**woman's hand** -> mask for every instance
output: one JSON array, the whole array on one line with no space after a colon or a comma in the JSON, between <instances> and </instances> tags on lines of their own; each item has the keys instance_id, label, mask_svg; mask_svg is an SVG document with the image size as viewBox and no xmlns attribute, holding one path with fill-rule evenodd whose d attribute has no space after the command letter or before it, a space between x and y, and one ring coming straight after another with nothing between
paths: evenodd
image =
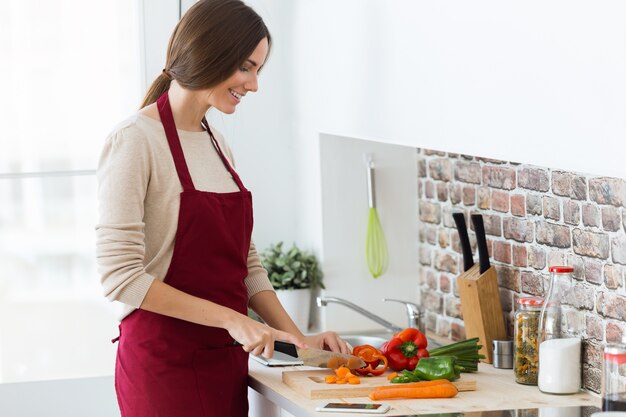
<instances>
[{"instance_id":1,"label":"woman's hand","mask_svg":"<svg viewBox=\"0 0 626 417\"><path fill-rule=\"evenodd\" d=\"M329 350L334 352L338 352L347 354L351 354L351 350L347 343L340 338L335 332L331 331L327 331L314 335L305 337L307 344L311 347Z\"/></svg>"},{"instance_id":2,"label":"woman's hand","mask_svg":"<svg viewBox=\"0 0 626 417\"><path fill-rule=\"evenodd\" d=\"M274 340L280 340L292 343L301 348L308 347L305 340L285 331L278 330L240 314L226 329L234 340L240 343L245 351L255 355L261 355L266 358L272 358L274 351Z\"/></svg>"}]
</instances>

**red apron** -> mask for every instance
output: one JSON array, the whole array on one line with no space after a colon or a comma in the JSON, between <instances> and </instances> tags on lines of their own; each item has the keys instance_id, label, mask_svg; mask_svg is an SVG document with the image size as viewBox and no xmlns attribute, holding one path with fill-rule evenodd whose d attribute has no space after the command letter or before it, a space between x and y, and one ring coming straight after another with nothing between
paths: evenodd
<instances>
[{"instance_id":1,"label":"red apron","mask_svg":"<svg viewBox=\"0 0 626 417\"><path fill-rule=\"evenodd\" d=\"M241 347L232 345L234 341L225 329L205 326L138 309L121 321L116 365L115 384L122 417L173 417L248 416L247 388L248 355ZM204 192L195 189L185 160L166 91L156 102L183 190L180 196L180 209L173 256L164 282L184 292L230 308L242 314L247 314L248 297L244 281L248 273L247 262L253 223L251 194L245 187L222 153L207 124L206 128L217 152L239 188L237 192L224 193Z\"/></svg>"}]
</instances>

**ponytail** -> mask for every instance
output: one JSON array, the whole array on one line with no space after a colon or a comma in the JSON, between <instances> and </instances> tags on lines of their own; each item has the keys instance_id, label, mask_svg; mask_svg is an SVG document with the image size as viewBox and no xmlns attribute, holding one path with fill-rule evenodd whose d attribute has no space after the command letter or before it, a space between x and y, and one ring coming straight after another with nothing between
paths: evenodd
<instances>
[{"instance_id":1,"label":"ponytail","mask_svg":"<svg viewBox=\"0 0 626 417\"><path fill-rule=\"evenodd\" d=\"M159 75L153 82L147 92L144 98L140 108L143 108L157 101L160 96L169 89L172 79L165 69L159 74Z\"/></svg>"}]
</instances>

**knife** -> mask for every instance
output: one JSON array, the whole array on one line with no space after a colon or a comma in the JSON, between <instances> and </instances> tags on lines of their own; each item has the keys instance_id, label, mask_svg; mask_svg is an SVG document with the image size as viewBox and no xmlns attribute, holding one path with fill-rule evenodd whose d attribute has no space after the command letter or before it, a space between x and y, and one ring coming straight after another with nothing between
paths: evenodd
<instances>
[{"instance_id":1,"label":"knife","mask_svg":"<svg viewBox=\"0 0 626 417\"><path fill-rule=\"evenodd\" d=\"M345 366L350 369L357 369L366 366L366 363L360 358L352 355L312 348L299 348L292 343L276 340L274 343L274 350L299 359L303 362L303 365L324 368L328 368L335 369L341 366ZM240 345L237 341L235 345Z\"/></svg>"},{"instance_id":2,"label":"knife","mask_svg":"<svg viewBox=\"0 0 626 417\"><path fill-rule=\"evenodd\" d=\"M341 366L345 366L350 369L357 369L366 366L366 363L360 358L352 355L312 348L299 348L292 343L281 341L275 341L274 346L275 350L297 358L303 361L304 365L309 366L335 369Z\"/></svg>"},{"instance_id":3,"label":"knife","mask_svg":"<svg viewBox=\"0 0 626 417\"><path fill-rule=\"evenodd\" d=\"M488 251L485 232L483 219L482 215L478 214L472 214L471 219L475 230L479 255L480 273L484 273L486 270L490 268L490 264Z\"/></svg>"},{"instance_id":4,"label":"knife","mask_svg":"<svg viewBox=\"0 0 626 417\"><path fill-rule=\"evenodd\" d=\"M464 214L460 212L456 212L452 214L452 215L456 224L460 240L463 255L464 267L464 271L469 270L474 264L474 262L470 244Z\"/></svg>"}]
</instances>

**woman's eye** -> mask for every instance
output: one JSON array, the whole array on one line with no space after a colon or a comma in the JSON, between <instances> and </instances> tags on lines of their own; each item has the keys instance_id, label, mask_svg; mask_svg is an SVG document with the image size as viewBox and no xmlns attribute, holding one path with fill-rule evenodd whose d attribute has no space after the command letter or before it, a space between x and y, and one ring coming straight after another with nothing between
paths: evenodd
<instances>
[{"instance_id":1,"label":"woman's eye","mask_svg":"<svg viewBox=\"0 0 626 417\"><path fill-rule=\"evenodd\" d=\"M248 72L249 70L249 69L245 67L241 67L240 70L243 72Z\"/></svg>"}]
</instances>

